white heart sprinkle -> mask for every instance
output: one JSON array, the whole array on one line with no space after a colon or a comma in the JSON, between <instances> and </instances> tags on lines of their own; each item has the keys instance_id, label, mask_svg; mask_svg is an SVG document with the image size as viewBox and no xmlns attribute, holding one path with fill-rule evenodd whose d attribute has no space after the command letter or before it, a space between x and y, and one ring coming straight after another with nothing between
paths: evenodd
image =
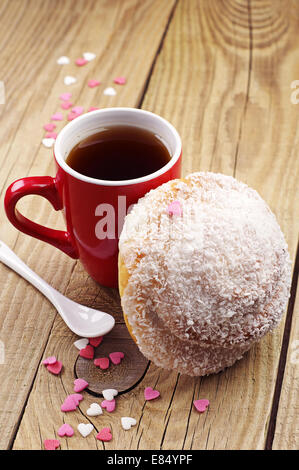
<instances>
[{"instance_id":1,"label":"white heart sprinkle","mask_svg":"<svg viewBox=\"0 0 299 470\"><path fill-rule=\"evenodd\" d=\"M97 55L91 52L84 52L83 54L83 58L88 61L91 61L95 59L96 56Z\"/></svg>"},{"instance_id":2,"label":"white heart sprinkle","mask_svg":"<svg viewBox=\"0 0 299 470\"><path fill-rule=\"evenodd\" d=\"M77 427L78 430L83 437L86 437L93 431L94 427L91 423L80 423Z\"/></svg>"},{"instance_id":3,"label":"white heart sprinkle","mask_svg":"<svg viewBox=\"0 0 299 470\"><path fill-rule=\"evenodd\" d=\"M89 343L89 339L85 338L82 338L78 340L73 343L76 348L80 350L85 348L88 344Z\"/></svg>"},{"instance_id":4,"label":"white heart sprinkle","mask_svg":"<svg viewBox=\"0 0 299 470\"><path fill-rule=\"evenodd\" d=\"M45 147L50 148L52 147L55 141L55 139L53 138L44 138L42 141L42 143Z\"/></svg>"},{"instance_id":5,"label":"white heart sprinkle","mask_svg":"<svg viewBox=\"0 0 299 470\"><path fill-rule=\"evenodd\" d=\"M121 420L121 424L124 430L129 430L131 427L136 425L136 419L129 417L122 417Z\"/></svg>"},{"instance_id":6,"label":"white heart sprinkle","mask_svg":"<svg viewBox=\"0 0 299 470\"><path fill-rule=\"evenodd\" d=\"M111 401L115 398L114 397L118 395L118 391L115 389L106 389L102 391L102 394L105 399L106 400Z\"/></svg>"},{"instance_id":7,"label":"white heart sprinkle","mask_svg":"<svg viewBox=\"0 0 299 470\"><path fill-rule=\"evenodd\" d=\"M103 94L109 96L113 96L117 94L115 89L111 87L106 88L103 92Z\"/></svg>"},{"instance_id":8,"label":"white heart sprinkle","mask_svg":"<svg viewBox=\"0 0 299 470\"><path fill-rule=\"evenodd\" d=\"M61 65L65 65L70 63L70 59L66 56L62 56L57 59L57 64Z\"/></svg>"},{"instance_id":9,"label":"white heart sprinkle","mask_svg":"<svg viewBox=\"0 0 299 470\"><path fill-rule=\"evenodd\" d=\"M102 414L103 412L101 406L97 403L92 403L88 409L87 411L87 415L90 416L97 416Z\"/></svg>"},{"instance_id":10,"label":"white heart sprinkle","mask_svg":"<svg viewBox=\"0 0 299 470\"><path fill-rule=\"evenodd\" d=\"M71 76L66 76L64 79L64 84L66 85L70 85L76 83L77 79L75 77Z\"/></svg>"}]
</instances>

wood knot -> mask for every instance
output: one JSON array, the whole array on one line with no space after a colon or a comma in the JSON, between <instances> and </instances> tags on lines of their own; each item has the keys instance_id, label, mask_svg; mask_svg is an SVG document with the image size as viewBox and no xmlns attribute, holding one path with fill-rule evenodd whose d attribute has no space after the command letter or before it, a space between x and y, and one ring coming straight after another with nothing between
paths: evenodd
<instances>
[{"instance_id":1,"label":"wood knot","mask_svg":"<svg viewBox=\"0 0 299 470\"><path fill-rule=\"evenodd\" d=\"M102 390L113 388L122 393L130 390L138 384L143 377L148 367L149 362L142 354L130 336L126 327L124 324L116 324L112 331L105 336L101 344L95 350L95 359L101 357L108 357L111 352L124 352L124 358L119 365L113 365L110 360L110 365L108 369L102 370L94 365L93 360L88 360L78 356L75 366L75 372L76 378L81 378L87 381L89 384L87 391L95 395L101 395Z\"/></svg>"}]
</instances>

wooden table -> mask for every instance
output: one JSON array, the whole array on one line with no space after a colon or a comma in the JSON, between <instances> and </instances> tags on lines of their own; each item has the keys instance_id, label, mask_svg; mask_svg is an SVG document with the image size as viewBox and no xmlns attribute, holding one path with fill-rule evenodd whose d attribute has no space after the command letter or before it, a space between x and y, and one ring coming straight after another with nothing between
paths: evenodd
<instances>
[{"instance_id":1,"label":"wooden table","mask_svg":"<svg viewBox=\"0 0 299 470\"><path fill-rule=\"evenodd\" d=\"M52 151L40 145L44 135L42 126L59 107L59 94L71 90L76 105L101 107L120 106L139 107L158 113L172 122L181 134L183 142L183 175L203 169L233 175L256 189L272 208L285 234L294 265L292 290L288 309L279 328L265 338L234 366L219 374L201 378L191 378L159 369L151 364L141 383L118 399L116 412L95 418L86 416L86 409L96 398L85 392L80 410L65 417L59 408L67 394L72 392L77 351L73 344L76 338L64 324L50 303L28 283L4 266L0 266L1 291L0 336L3 362L0 366L0 448L41 449L45 438L56 438L58 429L64 420L76 428L79 422L92 422L97 429L108 425L112 427L113 441L104 444L95 439L95 432L83 439L76 430L75 437L61 439L61 449L295 449L299 443L298 413L299 357L299 334L296 251L298 232L298 198L299 107L295 80L299 80L299 1L290 0L0 0L0 78L5 88L5 104L1 104L0 150L1 168L1 238L34 270L55 288L76 301L113 313L118 324L123 322L118 292L98 285L85 273L81 265L52 247L20 233L11 226L4 213L3 196L9 183L22 176L54 174ZM27 197L20 204L20 209L29 217L45 225L63 228L62 218L43 198ZM50 375L40 361L53 353L64 363L61 377ZM161 393L162 398L150 403L144 403L143 392L145 386L155 386ZM84 67L77 67L73 61L85 51L96 52L96 59ZM208 412L201 414L194 412L192 400L207 397L211 403ZM138 425L127 432L120 428L120 416L137 417ZM63 82L64 75L76 75L77 84L66 87ZM71 57L71 65L60 66L55 62L62 54ZM86 84L89 78L99 78L103 84L91 90ZM127 84L123 86L112 84L116 75L127 76ZM103 89L114 85L117 96L104 96ZM67 122L58 123L58 130Z\"/></svg>"}]
</instances>

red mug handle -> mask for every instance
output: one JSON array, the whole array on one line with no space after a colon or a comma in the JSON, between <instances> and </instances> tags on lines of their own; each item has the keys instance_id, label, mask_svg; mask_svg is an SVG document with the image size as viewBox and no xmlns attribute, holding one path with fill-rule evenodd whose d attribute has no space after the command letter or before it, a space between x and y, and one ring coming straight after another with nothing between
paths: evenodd
<instances>
[{"instance_id":1,"label":"red mug handle","mask_svg":"<svg viewBox=\"0 0 299 470\"><path fill-rule=\"evenodd\" d=\"M22 178L12 183L8 188L5 195L4 203L7 216L11 223L19 230L29 235L46 242L58 248L72 258L78 258L78 253L71 239L69 232L48 228L34 222L23 216L15 207L19 199L27 195L39 195L44 197L51 203L55 210L60 210L63 208L55 182L54 178L47 176L30 177Z\"/></svg>"}]
</instances>

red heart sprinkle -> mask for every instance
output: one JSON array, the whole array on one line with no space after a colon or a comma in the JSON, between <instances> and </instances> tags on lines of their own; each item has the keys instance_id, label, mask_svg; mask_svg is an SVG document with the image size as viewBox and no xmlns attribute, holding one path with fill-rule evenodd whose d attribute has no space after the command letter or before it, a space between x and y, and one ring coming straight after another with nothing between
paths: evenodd
<instances>
[{"instance_id":1,"label":"red heart sprinkle","mask_svg":"<svg viewBox=\"0 0 299 470\"><path fill-rule=\"evenodd\" d=\"M196 409L201 413L205 412L210 403L209 400L205 399L201 399L199 400L195 400L193 403Z\"/></svg>"},{"instance_id":2,"label":"red heart sprinkle","mask_svg":"<svg viewBox=\"0 0 299 470\"><path fill-rule=\"evenodd\" d=\"M160 396L160 392L156 390L154 390L150 387L146 387L144 391L144 396L147 401L152 400L158 398Z\"/></svg>"},{"instance_id":3,"label":"red heart sprinkle","mask_svg":"<svg viewBox=\"0 0 299 470\"><path fill-rule=\"evenodd\" d=\"M69 425L69 424L65 423L59 428L58 433L58 434L61 438L62 437L66 436L69 437L73 436L74 432L73 428Z\"/></svg>"},{"instance_id":4,"label":"red heart sprinkle","mask_svg":"<svg viewBox=\"0 0 299 470\"><path fill-rule=\"evenodd\" d=\"M122 352L113 352L109 354L109 357L113 364L118 365L124 357L124 353Z\"/></svg>"},{"instance_id":5,"label":"red heart sprinkle","mask_svg":"<svg viewBox=\"0 0 299 470\"><path fill-rule=\"evenodd\" d=\"M103 358L98 358L94 360L94 364L98 367L99 367L104 370L106 370L109 366L109 358L105 357L101 357Z\"/></svg>"},{"instance_id":6,"label":"red heart sprinkle","mask_svg":"<svg viewBox=\"0 0 299 470\"><path fill-rule=\"evenodd\" d=\"M111 429L108 427L104 427L106 428L101 429L97 435L96 436L97 439L102 441L107 442L111 440L112 438Z\"/></svg>"},{"instance_id":7,"label":"red heart sprinkle","mask_svg":"<svg viewBox=\"0 0 299 470\"><path fill-rule=\"evenodd\" d=\"M54 364L58 361L57 360L55 356L49 356L51 357L47 357L43 362L44 365Z\"/></svg>"},{"instance_id":8,"label":"red heart sprinkle","mask_svg":"<svg viewBox=\"0 0 299 470\"><path fill-rule=\"evenodd\" d=\"M98 347L101 343L103 339L103 336L98 336L100 337L90 338L89 339L89 344L95 347Z\"/></svg>"},{"instance_id":9,"label":"red heart sprinkle","mask_svg":"<svg viewBox=\"0 0 299 470\"><path fill-rule=\"evenodd\" d=\"M58 361L57 361L53 364L48 364L47 366L47 370L52 373L52 374L57 375L61 372L62 366L62 362Z\"/></svg>"},{"instance_id":10,"label":"red heart sprinkle","mask_svg":"<svg viewBox=\"0 0 299 470\"><path fill-rule=\"evenodd\" d=\"M116 77L114 80L115 85L116 84L123 85L126 83L126 78L121 76L120 77Z\"/></svg>"},{"instance_id":11,"label":"red heart sprinkle","mask_svg":"<svg viewBox=\"0 0 299 470\"><path fill-rule=\"evenodd\" d=\"M101 108L91 106L88 110L88 112L89 112L100 109Z\"/></svg>"},{"instance_id":12,"label":"red heart sprinkle","mask_svg":"<svg viewBox=\"0 0 299 470\"><path fill-rule=\"evenodd\" d=\"M44 440L44 446L45 450L56 450L60 445L60 441L55 439L48 439Z\"/></svg>"},{"instance_id":13,"label":"red heart sprinkle","mask_svg":"<svg viewBox=\"0 0 299 470\"><path fill-rule=\"evenodd\" d=\"M86 346L86 347L80 350L79 355L84 358L89 359L93 359L94 355L94 350L93 346L89 345Z\"/></svg>"}]
</instances>

